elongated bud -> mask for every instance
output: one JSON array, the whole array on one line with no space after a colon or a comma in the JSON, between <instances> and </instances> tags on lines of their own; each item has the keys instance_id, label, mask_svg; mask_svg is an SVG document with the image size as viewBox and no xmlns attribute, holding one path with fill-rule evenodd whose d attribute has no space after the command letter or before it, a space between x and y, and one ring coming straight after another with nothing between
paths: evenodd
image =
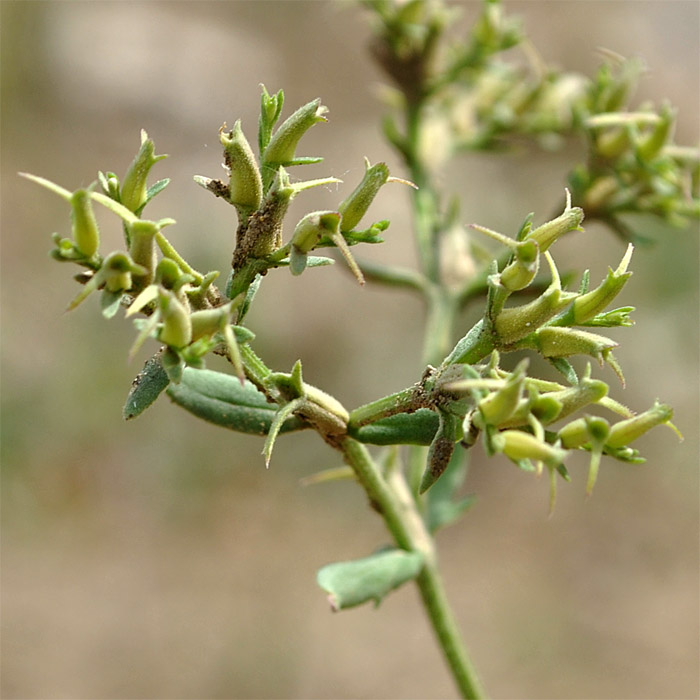
<instances>
[{"instance_id":1,"label":"elongated bud","mask_svg":"<svg viewBox=\"0 0 700 700\"><path fill-rule=\"evenodd\" d=\"M155 222L147 220L137 220L128 226L130 237L130 243L129 252L134 262L144 267L148 271L139 282L139 289L146 287L153 281L156 264L156 252L155 237L159 230L158 226Z\"/></svg>"},{"instance_id":2,"label":"elongated bud","mask_svg":"<svg viewBox=\"0 0 700 700\"><path fill-rule=\"evenodd\" d=\"M569 423L562 428L558 434L563 447L569 449L577 448L589 443L597 443L604 444L608 437L610 432L610 427L608 421L600 417L586 416Z\"/></svg>"},{"instance_id":3,"label":"elongated bud","mask_svg":"<svg viewBox=\"0 0 700 700\"><path fill-rule=\"evenodd\" d=\"M567 204L565 210L561 215L533 230L526 236L525 240L534 240L538 245L540 252L544 252L559 238L565 234L572 231L583 231L581 224L584 218L584 212L580 207L570 207L570 196L567 190Z\"/></svg>"},{"instance_id":4,"label":"elongated bud","mask_svg":"<svg viewBox=\"0 0 700 700\"><path fill-rule=\"evenodd\" d=\"M273 135L263 153L262 160L264 164L275 168L280 165L288 165L294 162L297 144L306 131L318 122L326 121L325 115L328 110L322 104L319 97L300 108L284 121Z\"/></svg>"},{"instance_id":5,"label":"elongated bud","mask_svg":"<svg viewBox=\"0 0 700 700\"><path fill-rule=\"evenodd\" d=\"M676 115L676 111L667 102L662 108L659 121L652 129L651 133L641 139L637 146L637 155L643 160L647 161L654 158L671 138Z\"/></svg>"},{"instance_id":6,"label":"elongated bud","mask_svg":"<svg viewBox=\"0 0 700 700\"><path fill-rule=\"evenodd\" d=\"M365 173L362 180L352 193L339 205L338 210L341 215L340 231L346 232L355 228L366 212L380 189L387 181L389 177L389 169L385 163L378 163L371 166L369 160L365 158Z\"/></svg>"},{"instance_id":7,"label":"elongated bud","mask_svg":"<svg viewBox=\"0 0 700 700\"><path fill-rule=\"evenodd\" d=\"M531 283L538 271L539 267L539 248L537 244L534 240L526 240L528 241L519 242L515 248L514 255L514 259L500 274L499 278L502 285L511 292L518 291L525 288Z\"/></svg>"},{"instance_id":8,"label":"elongated bud","mask_svg":"<svg viewBox=\"0 0 700 700\"><path fill-rule=\"evenodd\" d=\"M574 301L570 309L559 318L554 325L582 325L603 312L619 293L632 275L627 269L634 247L630 244L618 268L614 271L610 267L606 278L596 289L578 296ZM611 318L611 325L629 325L629 321L625 324L623 319L619 319L623 323L614 323L615 319Z\"/></svg>"},{"instance_id":9,"label":"elongated bud","mask_svg":"<svg viewBox=\"0 0 700 700\"><path fill-rule=\"evenodd\" d=\"M169 292L167 293L162 293L160 297L160 302L163 324L158 336L160 342L173 348L178 349L183 348L191 342L192 338L192 327L190 314L183 304L180 303L175 295Z\"/></svg>"},{"instance_id":10,"label":"elongated bud","mask_svg":"<svg viewBox=\"0 0 700 700\"><path fill-rule=\"evenodd\" d=\"M339 212L325 211L319 211L308 214L297 223L291 240L290 259L290 269L293 275L299 275L305 269L307 261L307 253L313 250L323 236L331 238L339 232L340 216Z\"/></svg>"},{"instance_id":11,"label":"elongated bud","mask_svg":"<svg viewBox=\"0 0 700 700\"><path fill-rule=\"evenodd\" d=\"M71 195L72 217L72 230L74 243L77 249L89 259L97 253L99 246L99 229L93 210L89 191L85 189L78 189Z\"/></svg>"},{"instance_id":12,"label":"elongated bud","mask_svg":"<svg viewBox=\"0 0 700 700\"><path fill-rule=\"evenodd\" d=\"M618 345L615 341L600 335L577 329L553 326L539 329L536 334L536 344L543 356L548 358L567 357L578 354L583 354L591 356L602 362L610 351Z\"/></svg>"},{"instance_id":13,"label":"elongated bud","mask_svg":"<svg viewBox=\"0 0 700 700\"><path fill-rule=\"evenodd\" d=\"M493 443L496 450L503 453L512 460L517 461L527 459L544 463L549 467L554 468L561 464L567 455L567 451L538 439L534 435L517 430L504 430L493 437Z\"/></svg>"},{"instance_id":14,"label":"elongated bud","mask_svg":"<svg viewBox=\"0 0 700 700\"><path fill-rule=\"evenodd\" d=\"M669 422L673 416L673 409L669 406L665 404L661 404L657 401L654 406L646 411L626 420L620 421L611 427L610 434L606 442L606 445L613 448L619 448L627 445L641 436L655 426Z\"/></svg>"},{"instance_id":15,"label":"elongated bud","mask_svg":"<svg viewBox=\"0 0 700 700\"><path fill-rule=\"evenodd\" d=\"M229 200L243 216L259 208L262 201L263 189L262 180L254 154L241 128L241 122L237 119L232 131L226 133L224 124L220 131L220 140L224 148L225 165L229 172L229 187L228 194Z\"/></svg>"},{"instance_id":16,"label":"elongated bud","mask_svg":"<svg viewBox=\"0 0 700 700\"><path fill-rule=\"evenodd\" d=\"M557 270L551 257L547 254L547 258L553 278L552 284L543 294L528 304L517 307L502 310L495 320L495 329L502 345L509 345L531 334L575 299L577 294L562 291Z\"/></svg>"},{"instance_id":17,"label":"elongated bud","mask_svg":"<svg viewBox=\"0 0 700 700\"><path fill-rule=\"evenodd\" d=\"M167 155L155 155L154 142L148 138L146 131L141 130L141 146L122 181L120 199L122 204L132 212L136 212L145 204L147 197L147 177L152 166Z\"/></svg>"},{"instance_id":18,"label":"elongated bud","mask_svg":"<svg viewBox=\"0 0 700 700\"><path fill-rule=\"evenodd\" d=\"M525 377L525 372L528 362L524 359L508 379L503 387L491 393L478 403L478 413L473 416L474 422L477 427L482 428L486 425L498 426L512 416L518 407L522 394ZM483 422L482 426L477 424Z\"/></svg>"}]
</instances>

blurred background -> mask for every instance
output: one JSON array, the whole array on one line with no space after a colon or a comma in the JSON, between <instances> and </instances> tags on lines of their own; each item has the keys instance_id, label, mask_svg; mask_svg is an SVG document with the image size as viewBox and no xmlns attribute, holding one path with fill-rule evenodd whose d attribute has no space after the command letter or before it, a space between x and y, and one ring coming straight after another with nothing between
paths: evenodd
<instances>
[{"instance_id":1,"label":"blurred background","mask_svg":"<svg viewBox=\"0 0 700 700\"><path fill-rule=\"evenodd\" d=\"M134 330L128 320L102 320L93 297L71 314L62 313L76 291L72 270L47 258L52 231L70 232L65 202L15 175L18 170L39 174L72 189L90 184L99 169L124 173L138 147L142 127L169 158L155 167L154 178L172 177L172 184L149 206L150 217L174 216L169 238L199 270L226 269L233 245L234 211L193 184L192 174L221 177L218 127L239 119L254 142L261 84L286 91L285 114L318 95L330 109L330 120L305 137L304 155L324 155L326 161L299 175L342 177L351 188L363 173L362 156L399 166L379 135L378 71L367 56L369 28L364 10L343 2L26 2L2 1L2 696L8 698L443 698L456 696L412 587L400 589L381 604L333 615L314 579L317 568L331 561L363 556L387 541L381 524L357 488L347 482L302 488L300 478L337 463L336 455L312 434L289 435L279 442L269 470L264 470L260 440L223 431L197 420L162 399L134 422L124 423L120 412L131 381L155 344L127 363ZM572 461L573 484L561 486L555 514L547 519L547 482L518 471L507 460L474 458L466 487L479 501L463 521L438 536L446 583L476 665L494 698L696 698L698 693L698 233L645 224L644 232L657 239L654 249L637 249L622 302L635 304L637 326L617 334L629 388L621 389L609 369L596 370L624 403L641 410L658 398L673 405L685 442L660 428L638 443L649 461L640 467L605 461L592 499L584 498L586 460ZM411 384L420 376L422 308L414 299L370 287L362 290L338 266L312 271L293 281L283 271L269 276L249 318L258 351L271 366L286 371L301 356L306 379L352 407ZM598 65L597 47L643 56L650 68L637 99L669 100L680 108L676 140L690 145L698 143L700 5L696 2L513 2L505 6L523 17L532 39L546 60L590 75ZM467 157L445 175L446 186L461 195L465 220L512 233L530 210L542 222L560 203L565 174L582 151L575 143L567 151ZM557 245L559 268L589 266L594 281L619 262L625 246L595 225ZM368 252L373 259L413 263L404 188L386 188L373 207L374 218L391 218L386 244ZM290 216L336 205L343 195L325 189L300 195ZM101 217L104 248L120 245L120 229L114 217ZM467 20L478 12L478 3L463 3Z\"/></svg>"}]
</instances>

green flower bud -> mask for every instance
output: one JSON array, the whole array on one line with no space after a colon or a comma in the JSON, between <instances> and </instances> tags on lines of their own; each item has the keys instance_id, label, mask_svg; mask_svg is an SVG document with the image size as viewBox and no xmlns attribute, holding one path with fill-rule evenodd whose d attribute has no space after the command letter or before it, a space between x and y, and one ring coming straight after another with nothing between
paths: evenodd
<instances>
[{"instance_id":1,"label":"green flower bud","mask_svg":"<svg viewBox=\"0 0 700 700\"><path fill-rule=\"evenodd\" d=\"M369 160L365 158L365 173L362 180L352 193L339 205L338 210L341 215L340 231L346 232L355 228L366 212L380 189L387 181L389 177L389 169L385 163L378 163L371 167Z\"/></svg>"},{"instance_id":2,"label":"green flower bud","mask_svg":"<svg viewBox=\"0 0 700 700\"><path fill-rule=\"evenodd\" d=\"M160 305L163 323L158 336L160 342L172 348L179 349L186 347L192 340L192 328L191 317L188 309L182 304L178 300L174 294L167 292L160 295Z\"/></svg>"},{"instance_id":3,"label":"green flower bud","mask_svg":"<svg viewBox=\"0 0 700 700\"><path fill-rule=\"evenodd\" d=\"M100 271L101 275L104 280L105 287L109 292L118 293L132 289L132 273L138 272L143 269L134 263L125 253L116 252L111 254L106 258Z\"/></svg>"},{"instance_id":4,"label":"green flower bud","mask_svg":"<svg viewBox=\"0 0 700 700\"><path fill-rule=\"evenodd\" d=\"M527 240L518 243L514 250L514 260L500 273L499 278L501 284L508 290L512 292L521 290L528 286L532 281L537 273L539 268L539 249L537 243L533 240Z\"/></svg>"},{"instance_id":5,"label":"green flower bud","mask_svg":"<svg viewBox=\"0 0 700 700\"><path fill-rule=\"evenodd\" d=\"M530 303L516 307L502 310L495 320L495 330L498 335L500 344L506 346L514 343L531 334L570 303L577 296L573 293L563 292L557 284L553 284L541 295Z\"/></svg>"},{"instance_id":6,"label":"green flower bud","mask_svg":"<svg viewBox=\"0 0 700 700\"><path fill-rule=\"evenodd\" d=\"M134 262L144 267L147 272L139 281L138 290L142 289L153 282L157 258L156 253L155 237L159 230L158 224L152 221L139 219L128 225L129 237L130 243L129 252Z\"/></svg>"},{"instance_id":7,"label":"green flower bud","mask_svg":"<svg viewBox=\"0 0 700 700\"><path fill-rule=\"evenodd\" d=\"M72 230L75 247L87 258L91 258L97 253L99 246L99 228L93 210L89 191L85 189L78 189L71 195L72 217Z\"/></svg>"},{"instance_id":8,"label":"green flower bud","mask_svg":"<svg viewBox=\"0 0 700 700\"><path fill-rule=\"evenodd\" d=\"M276 168L280 165L289 165L294 164L296 147L303 134L315 124L322 121L326 121L324 114L329 110L321 104L319 97L300 108L284 121L273 135L262 155L262 161L265 166Z\"/></svg>"},{"instance_id":9,"label":"green flower bud","mask_svg":"<svg viewBox=\"0 0 700 700\"><path fill-rule=\"evenodd\" d=\"M608 267L608 275L599 287L589 292L579 295L574 301L570 309L566 312L551 325L567 326L584 324L603 312L606 307L612 302L622 289L633 273L627 271L634 247L630 244L618 268L614 271ZM626 325L621 323L611 323L611 325ZM602 325L598 323L594 325Z\"/></svg>"},{"instance_id":10,"label":"green flower bud","mask_svg":"<svg viewBox=\"0 0 700 700\"><path fill-rule=\"evenodd\" d=\"M558 447L537 439L534 435L517 430L505 430L493 436L493 444L495 449L515 461L527 459L542 462L551 468L556 468L567 456L567 451Z\"/></svg>"},{"instance_id":11,"label":"green flower bud","mask_svg":"<svg viewBox=\"0 0 700 700\"><path fill-rule=\"evenodd\" d=\"M618 343L606 337L577 329L551 326L539 329L536 333L535 340L537 347L544 357L552 358L567 357L577 354L583 354L591 356L602 362L612 348L618 347Z\"/></svg>"},{"instance_id":12,"label":"green flower bud","mask_svg":"<svg viewBox=\"0 0 700 700\"><path fill-rule=\"evenodd\" d=\"M654 125L650 133L640 139L637 145L637 155L643 161L648 161L654 158L661 150L671 138L676 115L676 111L667 103L663 105L658 123Z\"/></svg>"},{"instance_id":13,"label":"green flower bud","mask_svg":"<svg viewBox=\"0 0 700 700\"><path fill-rule=\"evenodd\" d=\"M331 238L339 234L340 213L331 211L321 211L308 214L299 221L292 236L290 254L290 269L293 275L300 275L306 267L307 261L307 255L318 243L323 236Z\"/></svg>"},{"instance_id":14,"label":"green flower bud","mask_svg":"<svg viewBox=\"0 0 700 700\"><path fill-rule=\"evenodd\" d=\"M262 201L263 189L262 180L254 154L241 128L241 121L237 120L231 132L225 132L226 125L222 126L219 133L221 142L224 147L225 165L229 172L229 182L228 197L230 202L236 207L240 214L245 215L259 208Z\"/></svg>"},{"instance_id":15,"label":"green flower bud","mask_svg":"<svg viewBox=\"0 0 700 700\"><path fill-rule=\"evenodd\" d=\"M600 417L586 416L569 423L560 430L558 434L563 447L569 449L581 447L587 443L598 444L604 444L607 439L610 432L610 427L608 421Z\"/></svg>"},{"instance_id":16,"label":"green flower bud","mask_svg":"<svg viewBox=\"0 0 700 700\"><path fill-rule=\"evenodd\" d=\"M512 416L520 404L525 377L525 372L528 362L524 359L508 379L502 388L492 392L478 403L478 412L473 417L476 426L483 429L487 425L498 426Z\"/></svg>"},{"instance_id":17,"label":"green flower bud","mask_svg":"<svg viewBox=\"0 0 700 700\"><path fill-rule=\"evenodd\" d=\"M167 155L155 155L154 142L148 138L146 131L141 130L141 146L122 181L120 199L121 203L128 209L135 213L145 204L147 197L147 177L152 166Z\"/></svg>"},{"instance_id":18,"label":"green flower bud","mask_svg":"<svg viewBox=\"0 0 700 700\"><path fill-rule=\"evenodd\" d=\"M665 404L661 404L657 401L654 406L646 411L626 420L620 421L611 427L610 434L606 442L606 446L613 448L620 448L627 445L641 436L652 428L658 425L668 423L673 416L673 409L669 406Z\"/></svg>"},{"instance_id":19,"label":"green flower bud","mask_svg":"<svg viewBox=\"0 0 700 700\"><path fill-rule=\"evenodd\" d=\"M540 252L545 252L559 238L563 235L571 231L583 231L581 224L584 218L584 212L580 207L570 207L570 196L567 190L567 204L565 210L561 215L533 230L528 233L525 240L533 240L538 244Z\"/></svg>"}]
</instances>

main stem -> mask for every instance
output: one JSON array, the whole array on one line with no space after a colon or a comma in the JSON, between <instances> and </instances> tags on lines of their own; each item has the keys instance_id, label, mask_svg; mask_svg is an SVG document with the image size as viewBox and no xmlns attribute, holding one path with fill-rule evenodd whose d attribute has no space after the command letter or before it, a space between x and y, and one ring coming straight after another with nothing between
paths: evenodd
<instances>
[{"instance_id":1,"label":"main stem","mask_svg":"<svg viewBox=\"0 0 700 700\"><path fill-rule=\"evenodd\" d=\"M385 476L371 457L366 447L352 438L346 436L338 444L348 464L352 467L374 506L381 515L398 546L404 549L421 553L425 563L416 580L426 612L462 697L471 699L484 698L484 691L462 639L455 618L448 601L437 562L434 540L426 527L400 469L393 469Z\"/></svg>"}]
</instances>

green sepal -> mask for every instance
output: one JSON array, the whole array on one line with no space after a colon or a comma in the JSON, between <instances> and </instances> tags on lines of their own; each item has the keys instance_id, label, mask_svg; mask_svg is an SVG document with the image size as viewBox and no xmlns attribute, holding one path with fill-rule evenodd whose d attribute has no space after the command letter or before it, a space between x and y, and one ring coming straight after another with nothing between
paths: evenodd
<instances>
[{"instance_id":1,"label":"green sepal","mask_svg":"<svg viewBox=\"0 0 700 700\"><path fill-rule=\"evenodd\" d=\"M377 421L359 428L349 428L350 435L362 443L378 445L406 444L428 446L432 443L438 428L439 420L438 415L430 409L422 408L412 413L400 413Z\"/></svg>"},{"instance_id":2,"label":"green sepal","mask_svg":"<svg viewBox=\"0 0 700 700\"><path fill-rule=\"evenodd\" d=\"M563 375L569 384L574 385L578 384L579 380L575 370L571 363L563 357L552 357L547 359L553 367Z\"/></svg>"},{"instance_id":3,"label":"green sepal","mask_svg":"<svg viewBox=\"0 0 700 700\"><path fill-rule=\"evenodd\" d=\"M362 559L330 564L320 569L317 574L318 585L328 593L328 599L334 611L350 608L371 601L378 605L388 593L416 577L423 567L424 558L421 553L395 549L389 549Z\"/></svg>"},{"instance_id":4,"label":"green sepal","mask_svg":"<svg viewBox=\"0 0 700 700\"><path fill-rule=\"evenodd\" d=\"M187 368L183 371L181 384L168 386L168 395L177 404L199 418L228 429L249 434L268 435L279 406L268 402L264 394L247 380L242 384L235 376L209 370ZM293 416L284 421L280 428L281 433L303 429L308 426L301 420Z\"/></svg>"},{"instance_id":5,"label":"green sepal","mask_svg":"<svg viewBox=\"0 0 700 700\"><path fill-rule=\"evenodd\" d=\"M138 416L153 403L168 385L170 381L168 376L164 369L158 352L147 360L143 368L133 381L123 409L123 416L126 421Z\"/></svg>"}]
</instances>

